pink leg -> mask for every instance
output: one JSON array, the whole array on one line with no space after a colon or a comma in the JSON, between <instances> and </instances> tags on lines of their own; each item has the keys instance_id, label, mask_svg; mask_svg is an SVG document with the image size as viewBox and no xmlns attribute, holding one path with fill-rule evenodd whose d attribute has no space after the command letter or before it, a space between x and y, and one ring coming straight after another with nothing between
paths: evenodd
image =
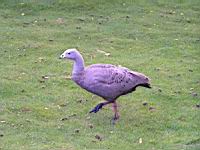
<instances>
[{"instance_id":1,"label":"pink leg","mask_svg":"<svg viewBox=\"0 0 200 150\"><path fill-rule=\"evenodd\" d=\"M117 108L118 107L116 101L114 101L113 104L112 109L113 107L114 116L112 122L113 120L113 124L115 124L115 120L116 122L118 120L120 116Z\"/></svg>"}]
</instances>

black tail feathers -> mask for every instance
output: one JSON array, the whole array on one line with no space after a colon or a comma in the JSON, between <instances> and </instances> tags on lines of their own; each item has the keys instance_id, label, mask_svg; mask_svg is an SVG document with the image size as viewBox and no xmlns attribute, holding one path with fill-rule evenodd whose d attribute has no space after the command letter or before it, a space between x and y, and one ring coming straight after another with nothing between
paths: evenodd
<instances>
[{"instance_id":1,"label":"black tail feathers","mask_svg":"<svg viewBox=\"0 0 200 150\"><path fill-rule=\"evenodd\" d=\"M143 84L138 85L141 86L148 88L152 88L150 84L148 83L145 83Z\"/></svg>"}]
</instances>

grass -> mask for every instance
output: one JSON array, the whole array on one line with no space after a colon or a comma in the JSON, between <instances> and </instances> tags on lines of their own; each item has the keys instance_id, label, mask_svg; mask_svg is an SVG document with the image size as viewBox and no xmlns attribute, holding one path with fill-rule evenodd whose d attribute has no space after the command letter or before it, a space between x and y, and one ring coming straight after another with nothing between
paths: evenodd
<instances>
[{"instance_id":1,"label":"grass","mask_svg":"<svg viewBox=\"0 0 200 150\"><path fill-rule=\"evenodd\" d=\"M108 149L115 150L119 149L170 150L195 150L200 149L200 110L197 106L200 102L200 9L200 0L168 0L152 0L148 1L142 0L125 1L117 0L90 0L86 1L76 0L59 1L49 0L0 0L0 78L0 149L5 150L29 150L36 149L43 150L50 149L54 150L99 149ZM108 106L97 114L88 114L89 110L95 106L101 99L81 89L70 80L66 79L72 70L71 62L58 60L58 56L66 49L72 47L79 48L85 59L87 65L95 63L107 63L118 64L143 73L149 76L152 80L153 90L140 88L134 93L121 97L118 100L121 117L115 128L109 124L113 113ZM110 57L105 56L96 50L101 50L111 53ZM143 107L144 102L149 104ZM44 76L50 77L44 80Z\"/></svg>"}]
</instances>

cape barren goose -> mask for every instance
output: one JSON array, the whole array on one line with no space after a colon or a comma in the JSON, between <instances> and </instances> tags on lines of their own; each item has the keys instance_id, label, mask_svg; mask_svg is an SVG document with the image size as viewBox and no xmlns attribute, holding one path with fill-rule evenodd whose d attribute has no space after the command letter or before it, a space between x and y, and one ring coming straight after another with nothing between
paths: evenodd
<instances>
[{"instance_id":1,"label":"cape barren goose","mask_svg":"<svg viewBox=\"0 0 200 150\"><path fill-rule=\"evenodd\" d=\"M112 103L114 112L113 123L117 120L119 119L119 114L117 108L117 104L116 102L117 98L123 95L133 92L139 86L145 87L147 88L151 88L150 83L150 79L146 76L144 74L132 71L127 68L123 67L120 67L109 64L94 64L87 67L84 66L84 60L81 54L75 49L67 49L61 56L60 54L60 58L64 58L69 59L74 61L73 69L72 74L72 80L81 87L88 91L101 97L106 101L101 103L100 103L89 112L92 113L96 113L104 106L108 104Z\"/></svg>"}]
</instances>

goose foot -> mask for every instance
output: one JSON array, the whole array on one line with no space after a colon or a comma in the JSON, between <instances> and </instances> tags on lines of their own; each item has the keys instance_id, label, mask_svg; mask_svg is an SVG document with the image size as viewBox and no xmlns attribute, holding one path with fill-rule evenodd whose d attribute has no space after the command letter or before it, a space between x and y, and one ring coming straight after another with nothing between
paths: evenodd
<instances>
[{"instance_id":1,"label":"goose foot","mask_svg":"<svg viewBox=\"0 0 200 150\"><path fill-rule=\"evenodd\" d=\"M115 125L119 118L120 117L115 115L111 120L111 124L114 125Z\"/></svg>"},{"instance_id":2,"label":"goose foot","mask_svg":"<svg viewBox=\"0 0 200 150\"><path fill-rule=\"evenodd\" d=\"M99 103L97 106L92 109L89 113L94 113L92 112L96 113L106 104L103 103Z\"/></svg>"}]
</instances>

